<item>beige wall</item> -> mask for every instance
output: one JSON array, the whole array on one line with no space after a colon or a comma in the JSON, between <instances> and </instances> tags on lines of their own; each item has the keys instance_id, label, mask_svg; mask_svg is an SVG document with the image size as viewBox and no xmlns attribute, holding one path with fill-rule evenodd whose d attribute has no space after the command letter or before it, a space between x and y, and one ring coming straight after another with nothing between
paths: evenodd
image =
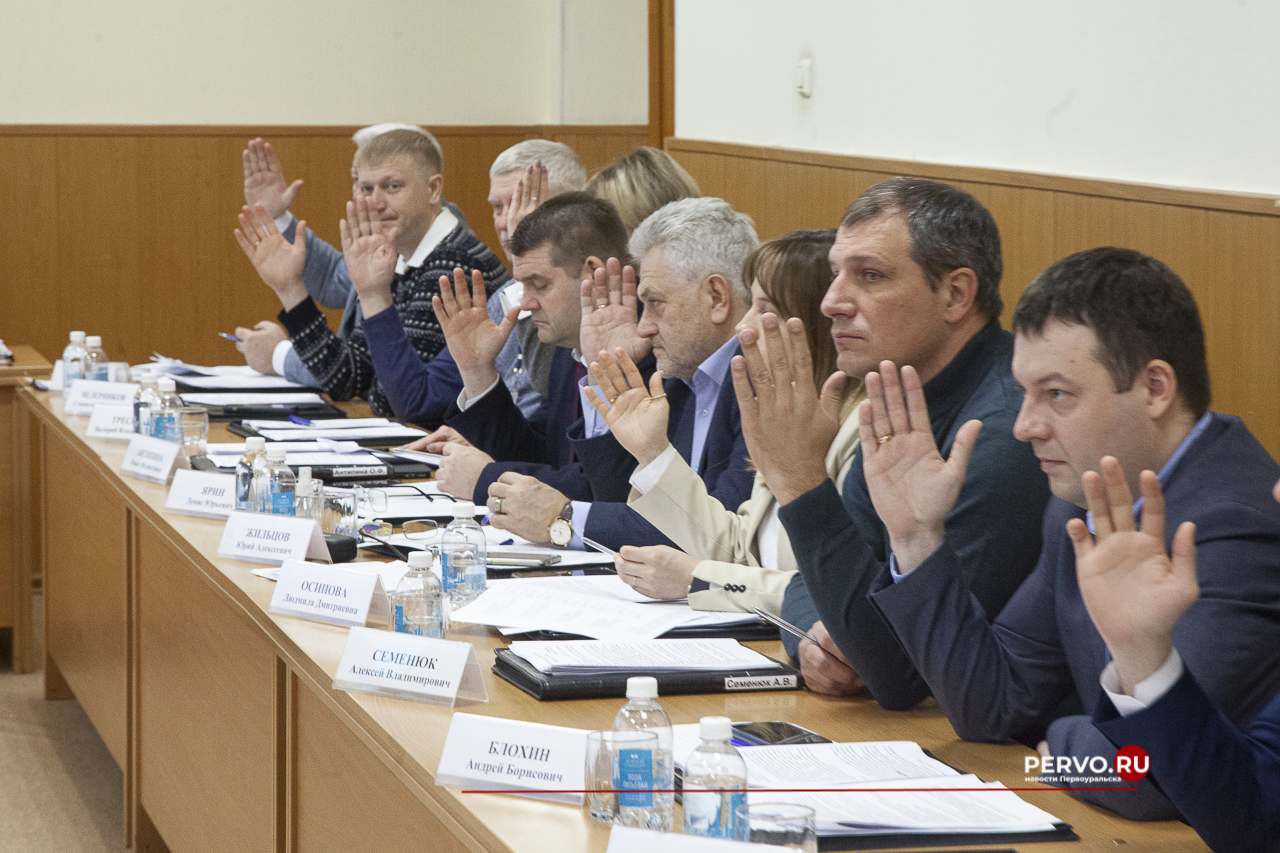
<instances>
[{"instance_id":1,"label":"beige wall","mask_svg":"<svg viewBox=\"0 0 1280 853\"><path fill-rule=\"evenodd\" d=\"M0 124L361 125L393 119L428 124L642 124L647 116L645 0L449 0L309 0L303 4L267 0L61 0L0 0ZM598 51L583 31L600 28L607 51ZM592 61L593 54L613 64L605 69Z\"/></svg>"}]
</instances>

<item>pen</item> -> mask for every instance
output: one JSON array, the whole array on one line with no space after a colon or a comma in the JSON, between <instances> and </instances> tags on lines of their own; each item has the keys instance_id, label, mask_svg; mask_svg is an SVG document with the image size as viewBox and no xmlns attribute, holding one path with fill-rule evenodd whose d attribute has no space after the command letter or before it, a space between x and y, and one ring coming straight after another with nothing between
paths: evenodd
<instances>
[{"instance_id":1,"label":"pen","mask_svg":"<svg viewBox=\"0 0 1280 853\"><path fill-rule=\"evenodd\" d=\"M593 549L613 556L618 556L618 552L591 539L584 536L585 537L581 537L583 543Z\"/></svg>"},{"instance_id":2,"label":"pen","mask_svg":"<svg viewBox=\"0 0 1280 853\"><path fill-rule=\"evenodd\" d=\"M229 333L219 332L218 335L223 338L229 341L237 343L241 342L242 339L235 335Z\"/></svg>"},{"instance_id":3,"label":"pen","mask_svg":"<svg viewBox=\"0 0 1280 853\"><path fill-rule=\"evenodd\" d=\"M306 427L312 426L312 422L310 420L297 415L290 415L288 419L291 422Z\"/></svg>"},{"instance_id":4,"label":"pen","mask_svg":"<svg viewBox=\"0 0 1280 853\"><path fill-rule=\"evenodd\" d=\"M826 649L822 647L821 643L809 634L796 626L780 617L756 607L752 610L759 618L801 639L810 641L825 653L844 664L848 666L846 662L842 661Z\"/></svg>"}]
</instances>

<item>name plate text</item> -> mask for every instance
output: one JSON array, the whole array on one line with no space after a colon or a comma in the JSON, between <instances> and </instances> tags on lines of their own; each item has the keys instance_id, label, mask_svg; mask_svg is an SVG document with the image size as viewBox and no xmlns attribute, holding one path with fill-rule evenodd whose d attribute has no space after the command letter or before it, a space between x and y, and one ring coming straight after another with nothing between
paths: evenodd
<instances>
[{"instance_id":1,"label":"name plate text","mask_svg":"<svg viewBox=\"0 0 1280 853\"><path fill-rule=\"evenodd\" d=\"M67 414L88 415L92 413L94 406L102 404L113 405L127 405L131 407L140 385L135 383L119 383L94 380L77 379L73 382L64 397L64 409Z\"/></svg>"},{"instance_id":2,"label":"name plate text","mask_svg":"<svg viewBox=\"0 0 1280 853\"><path fill-rule=\"evenodd\" d=\"M472 644L360 627L352 627L333 684L334 689L368 692L416 701L451 706L460 698L475 701L487 701L487 694Z\"/></svg>"},{"instance_id":3,"label":"name plate text","mask_svg":"<svg viewBox=\"0 0 1280 853\"><path fill-rule=\"evenodd\" d=\"M371 618L384 621L389 614L388 600L379 575L287 559L282 565L269 609L270 613L294 616L314 621L347 626L364 626Z\"/></svg>"},{"instance_id":4,"label":"name plate text","mask_svg":"<svg viewBox=\"0 0 1280 853\"><path fill-rule=\"evenodd\" d=\"M154 437L134 434L126 451L121 468L121 474L163 485L167 485L173 477L175 468L189 468L189 464L180 444L166 441Z\"/></svg>"},{"instance_id":5,"label":"name plate text","mask_svg":"<svg viewBox=\"0 0 1280 853\"><path fill-rule=\"evenodd\" d=\"M437 784L483 790L538 791L527 796L580 805L583 801L586 731L582 730L499 718L457 713L453 716L437 772Z\"/></svg>"},{"instance_id":6,"label":"name plate text","mask_svg":"<svg viewBox=\"0 0 1280 853\"><path fill-rule=\"evenodd\" d=\"M288 559L299 560L310 558L328 564L331 560L318 523L314 519L261 513L231 512L218 549L218 557L279 565Z\"/></svg>"},{"instance_id":7,"label":"name plate text","mask_svg":"<svg viewBox=\"0 0 1280 853\"><path fill-rule=\"evenodd\" d=\"M166 511L190 515L217 518L227 518L235 510L235 475L189 470L177 470L166 503Z\"/></svg>"},{"instance_id":8,"label":"name plate text","mask_svg":"<svg viewBox=\"0 0 1280 853\"><path fill-rule=\"evenodd\" d=\"M134 435L134 414L132 405L100 404L93 407L86 434L91 437L131 440Z\"/></svg>"}]
</instances>

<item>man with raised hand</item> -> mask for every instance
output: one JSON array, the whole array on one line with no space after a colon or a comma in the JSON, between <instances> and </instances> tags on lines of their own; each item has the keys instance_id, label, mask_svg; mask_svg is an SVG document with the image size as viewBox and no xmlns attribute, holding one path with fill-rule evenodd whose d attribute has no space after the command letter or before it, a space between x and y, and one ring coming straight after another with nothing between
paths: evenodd
<instances>
[{"instance_id":1,"label":"man with raised hand","mask_svg":"<svg viewBox=\"0 0 1280 853\"><path fill-rule=\"evenodd\" d=\"M1067 527L1075 552L1077 576L1083 601L1112 658L1099 679L1104 692L1093 713L1094 724L1117 748L1140 747L1149 759L1140 772L1149 772L1183 817L1217 853L1268 853L1280 836L1280 693L1242 729L1235 726L1214 704L1184 664L1175 646L1174 632L1185 613L1199 599L1194 522L1182 522L1167 547L1163 493L1156 475L1148 470L1140 475L1142 510L1141 529L1135 529L1132 494L1119 463L1112 456L1101 459L1101 474L1086 471L1081 481L1097 539L1081 519L1071 519ZM1272 494L1280 501L1280 480Z\"/></svg>"},{"instance_id":2,"label":"man with raised hand","mask_svg":"<svg viewBox=\"0 0 1280 853\"><path fill-rule=\"evenodd\" d=\"M438 146L428 136L410 131L389 131L357 151L357 202L348 202L347 219L342 223L344 256L364 317L345 341L332 333L307 291L302 276L306 255L306 246L286 242L263 206L242 210L237 240L284 305L280 318L304 362L324 390L339 401L361 395L379 415L393 413L398 408L392 398L406 392L423 393L418 383L407 389L401 380L404 364L412 360L433 361L445 344L430 303L440 276L457 268L480 271L488 288L494 289L509 277L497 258L441 205L443 178ZM440 416L458 387L453 366L441 360L439 381L432 381L426 393L436 396Z\"/></svg>"},{"instance_id":3,"label":"man with raised hand","mask_svg":"<svg viewBox=\"0 0 1280 853\"><path fill-rule=\"evenodd\" d=\"M1033 448L1055 494L1043 516L1043 548L1035 570L990 625L961 573L944 520L963 480L975 439L992 427L972 421L963 426L948 460L941 459L927 426L929 414L916 369L886 363L867 377L868 399L860 413L867 485L888 532L895 564L878 577L870 599L891 626L961 737L982 742L1014 738L1077 763L1114 756L1114 749L1088 716L1064 711L1064 703L1097 707L1108 651L1090 620L1077 581L1076 551L1066 529L1100 522L1087 514L1082 477L1111 455L1130 473L1129 492L1139 492L1137 472L1157 470L1170 525L1195 522L1200 598L1171 631L1184 663L1220 708L1237 723L1251 719L1280 689L1280 507L1267 497L1280 469L1238 418L1208 412L1210 393L1202 325L1190 290L1166 265L1132 250L1101 248L1077 253L1050 267L1027 287L1014 313L1014 375L1026 393L1013 433ZM1114 790L1092 779L1079 797L1134 819L1168 819L1178 812L1149 780L1119 783L1138 790Z\"/></svg>"},{"instance_id":4,"label":"man with raised hand","mask_svg":"<svg viewBox=\"0 0 1280 853\"><path fill-rule=\"evenodd\" d=\"M273 146L261 138L251 139L242 153L245 203L251 209L261 204L274 219L278 229L288 243L294 242L297 220L289 210L304 182L300 179L288 184ZM307 252L302 276L310 296L322 307L344 309L338 330L339 337L348 337L359 316L359 304L341 253L304 228ZM276 374L303 385L317 385L316 381L299 358L283 327L272 321L262 320L252 328L240 327L235 330L238 350L244 354L247 364L262 374ZM426 134L425 130L414 125L385 123L360 129L352 137L358 149L383 133L394 129ZM466 221L460 209L445 199L442 203L466 226ZM353 200L356 196L354 154L352 169Z\"/></svg>"},{"instance_id":5,"label":"man with raised hand","mask_svg":"<svg viewBox=\"0 0 1280 853\"><path fill-rule=\"evenodd\" d=\"M1000 426L983 433L961 497L947 519L965 575L992 619L1033 567L1040 548L1039 518L1050 493L1029 449L1010 433L1022 397L1011 376L1012 336L1000 328L1002 259L999 232L989 211L961 189L917 178L895 178L871 187L847 209L830 254L834 278L821 307L831 319L839 369L857 379L888 357L919 365L933 414L930 430L947 455L962 422L975 417ZM754 332L741 334L745 362L734 374L750 455L775 497L800 570L784 595L782 617L811 632L822 646L783 638L791 654L799 657L808 686L821 693L852 693L865 683L878 702L889 709L909 709L928 696L928 687L867 599L867 592L889 561L888 535L870 500L862 471L865 446L858 450L841 491L827 477L822 442L794 442L795 435L834 435L839 421L817 401L799 320L780 327L776 317L764 318L770 364L763 360Z\"/></svg>"}]
</instances>

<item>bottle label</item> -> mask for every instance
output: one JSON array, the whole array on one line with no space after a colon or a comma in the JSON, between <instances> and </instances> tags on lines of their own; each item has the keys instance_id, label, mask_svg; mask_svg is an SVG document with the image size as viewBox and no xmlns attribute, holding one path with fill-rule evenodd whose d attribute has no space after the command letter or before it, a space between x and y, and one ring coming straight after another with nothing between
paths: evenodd
<instances>
[{"instance_id":1,"label":"bottle label","mask_svg":"<svg viewBox=\"0 0 1280 853\"><path fill-rule=\"evenodd\" d=\"M620 749L614 769L614 787L618 792L618 803L621 808L652 808L654 803L653 750Z\"/></svg>"},{"instance_id":2,"label":"bottle label","mask_svg":"<svg viewBox=\"0 0 1280 853\"><path fill-rule=\"evenodd\" d=\"M85 378L92 380L105 381L109 380L109 369L104 363L103 365L97 365L87 370Z\"/></svg>"},{"instance_id":3,"label":"bottle label","mask_svg":"<svg viewBox=\"0 0 1280 853\"><path fill-rule=\"evenodd\" d=\"M271 510L272 514L283 515L294 515L294 497L293 492L273 491L271 497Z\"/></svg>"},{"instance_id":4,"label":"bottle label","mask_svg":"<svg viewBox=\"0 0 1280 853\"><path fill-rule=\"evenodd\" d=\"M693 790L686 785L683 795L684 829L685 834L732 839L738 838L736 817L738 809L747 802L745 791L728 792Z\"/></svg>"},{"instance_id":5,"label":"bottle label","mask_svg":"<svg viewBox=\"0 0 1280 853\"><path fill-rule=\"evenodd\" d=\"M177 433L177 422L175 417L171 415L160 415L153 419L153 436L163 440L175 442L179 440Z\"/></svg>"}]
</instances>

